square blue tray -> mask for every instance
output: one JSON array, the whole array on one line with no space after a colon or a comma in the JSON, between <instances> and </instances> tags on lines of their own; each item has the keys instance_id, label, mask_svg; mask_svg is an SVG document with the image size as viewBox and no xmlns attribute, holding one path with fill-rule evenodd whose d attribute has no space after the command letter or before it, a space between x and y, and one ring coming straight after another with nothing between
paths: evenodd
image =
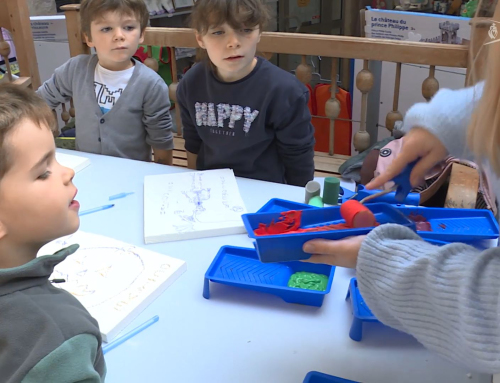
<instances>
[{"instance_id":1,"label":"square blue tray","mask_svg":"<svg viewBox=\"0 0 500 383\"><path fill-rule=\"evenodd\" d=\"M364 322L379 322L364 301L362 297L358 288L357 279L353 277L350 282L346 300L350 298L353 318L349 334L350 338L355 341L361 341L362 337L362 327Z\"/></svg>"},{"instance_id":2,"label":"square blue tray","mask_svg":"<svg viewBox=\"0 0 500 383\"><path fill-rule=\"evenodd\" d=\"M205 274L203 295L205 299L210 299L209 281L271 294L281 297L286 302L320 307L326 294L330 292L335 270L333 266L300 262L294 262L267 264L261 263L255 250L250 248L223 246L219 251ZM295 288L289 288L287 285L291 275L299 271L303 271L326 275L329 277L326 290L319 291Z\"/></svg>"},{"instance_id":3,"label":"square blue tray","mask_svg":"<svg viewBox=\"0 0 500 383\"><path fill-rule=\"evenodd\" d=\"M488 210L474 209L433 208L419 207L411 207L397 206L396 208L407 217L411 214L424 216L431 226L432 231L416 231L423 239L433 239L446 242L463 242L468 243L476 241L491 239L495 239L499 237L499 225L492 212Z\"/></svg>"},{"instance_id":4,"label":"square blue tray","mask_svg":"<svg viewBox=\"0 0 500 383\"><path fill-rule=\"evenodd\" d=\"M306 376L303 382L304 383L360 383L354 381L329 375L315 371L310 371Z\"/></svg>"},{"instance_id":5,"label":"square blue tray","mask_svg":"<svg viewBox=\"0 0 500 383\"><path fill-rule=\"evenodd\" d=\"M255 213L242 215L242 219L248 233L249 237L255 240L254 244L261 262L284 262L308 259L311 255L302 251L302 247L308 240L319 238L336 240L352 236L368 234L373 228L366 228L324 231L293 234L287 234L260 236L254 235L254 230L258 228L261 222L267 225L273 221L277 222L282 214L278 212L273 213ZM340 206L321 208L302 210L301 224L301 228L330 224L344 223L340 213ZM410 228L415 231L415 223L406 217L399 211L391 205L383 203L374 203L366 205L374 214L379 224L390 223L396 223Z\"/></svg>"}]
</instances>

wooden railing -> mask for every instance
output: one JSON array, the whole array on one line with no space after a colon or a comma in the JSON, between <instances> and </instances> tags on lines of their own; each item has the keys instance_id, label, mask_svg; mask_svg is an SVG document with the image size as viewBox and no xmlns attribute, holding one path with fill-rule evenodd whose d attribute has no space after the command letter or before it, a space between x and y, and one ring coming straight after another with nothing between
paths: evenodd
<instances>
[{"instance_id":1,"label":"wooden railing","mask_svg":"<svg viewBox=\"0 0 500 383\"><path fill-rule=\"evenodd\" d=\"M395 122L402 119L402 114L398 111L399 89L401 77L401 67L402 63L426 65L430 67L428 76L423 82L420 91L424 99L428 100L439 90L439 84L435 77L435 66L469 68L468 46L440 44L341 36L264 32L257 49L267 54L292 54L302 56L302 61L296 71L297 78L306 84L310 80L311 67L305 62L308 55L332 58L331 80L337 78L339 59L363 59L363 69L355 76L355 84L362 94L361 103L360 128L354 137L353 146L360 152L370 147L370 134L366 131L367 111L367 99L374 83L374 76L368 67L371 60L397 63L392 111L387 114L385 126L392 131ZM196 48L197 44L192 30L181 28L146 28L144 44L148 46L179 47ZM83 41L79 25L79 5L63 6L66 16L71 56L89 53L89 49ZM337 86L335 81L331 81L330 98L326 103L326 117L330 120L329 157L346 157L334 154L334 126L340 112L340 104L336 97ZM172 73L173 83L169 86L171 99L175 101L175 93L178 81L175 54L175 49L172 49ZM177 126L181 126L179 110L175 110ZM177 134L181 134L180 128Z\"/></svg>"},{"instance_id":2,"label":"wooden railing","mask_svg":"<svg viewBox=\"0 0 500 383\"><path fill-rule=\"evenodd\" d=\"M7 80L24 87L31 87L36 90L40 85L40 81L32 34L28 8L25 0L2 0L0 4L0 28L4 28L9 31L16 49L17 62L19 66L20 75L18 79L12 75L10 65L7 65L9 56L11 52L10 44L4 39L0 30L0 58L6 62L6 74Z\"/></svg>"}]
</instances>

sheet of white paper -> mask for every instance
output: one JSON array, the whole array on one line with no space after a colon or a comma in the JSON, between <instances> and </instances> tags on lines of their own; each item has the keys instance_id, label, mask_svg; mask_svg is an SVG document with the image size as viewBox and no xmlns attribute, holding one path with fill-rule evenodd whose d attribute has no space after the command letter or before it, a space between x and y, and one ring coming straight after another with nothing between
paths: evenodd
<instances>
[{"instance_id":1,"label":"sheet of white paper","mask_svg":"<svg viewBox=\"0 0 500 383\"><path fill-rule=\"evenodd\" d=\"M149 176L144 178L144 234L146 243L151 243L245 233L246 231L242 222L241 215L246 213L246 209L240 194L233 171L229 169L214 170Z\"/></svg>"},{"instance_id":2,"label":"sheet of white paper","mask_svg":"<svg viewBox=\"0 0 500 383\"><path fill-rule=\"evenodd\" d=\"M56 152L56 160L62 165L72 169L77 173L86 167L90 165L90 159L85 157Z\"/></svg>"},{"instance_id":3,"label":"sheet of white paper","mask_svg":"<svg viewBox=\"0 0 500 383\"><path fill-rule=\"evenodd\" d=\"M104 341L109 342L122 330L146 307L174 282L187 268L185 261L147 250L109 238L79 231L73 235L61 238L46 245L41 249L38 255L52 254L61 249L75 243L80 245L79 249L56 267L50 279L66 279L65 283L54 284L54 286L64 289L74 295L98 322Z\"/></svg>"}]
</instances>

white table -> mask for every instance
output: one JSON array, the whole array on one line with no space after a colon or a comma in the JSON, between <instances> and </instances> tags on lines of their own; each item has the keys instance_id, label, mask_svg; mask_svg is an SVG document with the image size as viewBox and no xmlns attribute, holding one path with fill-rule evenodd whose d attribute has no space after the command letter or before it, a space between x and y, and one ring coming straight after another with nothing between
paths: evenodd
<instances>
[{"instance_id":1,"label":"white table","mask_svg":"<svg viewBox=\"0 0 500 383\"><path fill-rule=\"evenodd\" d=\"M491 376L475 374L454 365L426 350L411 337L378 324L365 325L363 339L360 343L351 340L348 335L352 317L349 303L345 301L349 281L355 271L338 268L330 291L321 308L289 304L274 296L211 283L211 297L208 301L202 297L204 274L221 246L226 245L253 247L252 242L246 235L240 235L148 245L143 244L143 177L147 175L188 171L180 168L61 150L65 153L82 155L91 159L91 165L77 174L74 181L79 190L77 197L82 210L109 203L108 197L123 192L136 192L126 198L116 200L114 208L81 217L81 230L103 235L186 260L188 271L131 323L126 332L157 314L161 320L106 355L108 383L140 383L165 382L188 383L301 383L308 371L314 370L366 383L418 382L449 383L491 382ZM303 202L305 189L296 187L238 178L240 191L249 212L254 212L271 198L276 197Z\"/></svg>"}]
</instances>

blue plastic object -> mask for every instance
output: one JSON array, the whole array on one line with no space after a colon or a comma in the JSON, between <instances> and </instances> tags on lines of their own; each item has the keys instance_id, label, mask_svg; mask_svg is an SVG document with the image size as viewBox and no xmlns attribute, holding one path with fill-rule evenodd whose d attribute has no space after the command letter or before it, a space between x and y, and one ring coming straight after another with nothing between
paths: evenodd
<instances>
[{"instance_id":1,"label":"blue plastic object","mask_svg":"<svg viewBox=\"0 0 500 383\"><path fill-rule=\"evenodd\" d=\"M469 243L474 241L490 239L495 239L499 237L499 228L498 223L491 211L478 209L461 209L439 208L413 207L396 206L397 209L407 217L412 214L422 216L430 223L432 231L416 231L423 239L433 239L446 242L462 242Z\"/></svg>"},{"instance_id":2,"label":"blue plastic object","mask_svg":"<svg viewBox=\"0 0 500 383\"><path fill-rule=\"evenodd\" d=\"M409 164L404 168L402 172L392 179L396 186L395 198L399 203L403 203L403 202L409 194L411 192L412 188L410 181L410 176L413 169L418 160Z\"/></svg>"},{"instance_id":3,"label":"blue plastic object","mask_svg":"<svg viewBox=\"0 0 500 383\"><path fill-rule=\"evenodd\" d=\"M303 382L304 383L360 383L355 381L354 381L329 375L315 371L310 371L306 376Z\"/></svg>"},{"instance_id":4,"label":"blue plastic object","mask_svg":"<svg viewBox=\"0 0 500 383\"><path fill-rule=\"evenodd\" d=\"M294 234L287 234L259 236L254 234L254 230L258 228L260 223L269 224L273 221L277 222L281 216L281 213L254 213L242 215L242 219L248 233L249 237L254 238L257 251L261 262L284 262L308 259L312 255L302 251L302 247L307 241L317 238L331 239L336 240L351 236L362 235L369 233L373 228L364 228L310 232ZM305 228L331 224L345 223L340 214L340 206L302 210L301 224L300 227ZM379 224L390 223L396 223L410 228L415 231L415 223L406 217L392 205L380 203L367 204L367 206L374 214Z\"/></svg>"},{"instance_id":5,"label":"blue plastic object","mask_svg":"<svg viewBox=\"0 0 500 383\"><path fill-rule=\"evenodd\" d=\"M269 264L264 264L259 261L257 253L254 249L229 246L223 246L219 251L205 274L203 295L205 299L210 299L209 282L214 282L275 295L280 297L286 302L320 307L323 303L325 295L330 292L335 270L333 266L300 262L293 262ZM325 291L319 291L287 287L291 274L302 271L320 274L328 276L328 283Z\"/></svg>"},{"instance_id":6,"label":"blue plastic object","mask_svg":"<svg viewBox=\"0 0 500 383\"><path fill-rule=\"evenodd\" d=\"M433 239L425 238L424 241L437 246L443 246L451 244L449 243L451 242L442 241Z\"/></svg>"},{"instance_id":7,"label":"blue plastic object","mask_svg":"<svg viewBox=\"0 0 500 383\"><path fill-rule=\"evenodd\" d=\"M350 298L351 299L351 303L353 318L349 334L350 338L355 341L361 341L362 337L362 327L364 322L379 322L375 316L372 313L369 308L364 301L359 291L357 282L357 278L352 278L350 282L346 300Z\"/></svg>"},{"instance_id":8,"label":"blue plastic object","mask_svg":"<svg viewBox=\"0 0 500 383\"><path fill-rule=\"evenodd\" d=\"M366 201L366 204L375 203L381 203L398 204L400 203L406 205L418 206L420 202L420 193L409 193L406 197L403 202L399 202L396 198L396 192L392 192L373 199L373 200ZM346 189L344 189L344 195L342 195L342 202L346 201L353 198L359 201L368 196L381 192L381 190L368 190L362 185L358 185L357 189L357 193Z\"/></svg>"},{"instance_id":9,"label":"blue plastic object","mask_svg":"<svg viewBox=\"0 0 500 383\"><path fill-rule=\"evenodd\" d=\"M263 206L256 213L269 212L280 212L292 210L300 210L313 209L317 207L305 204L286 200L282 199L275 198L271 199Z\"/></svg>"},{"instance_id":10,"label":"blue plastic object","mask_svg":"<svg viewBox=\"0 0 500 383\"><path fill-rule=\"evenodd\" d=\"M457 241L449 242L443 241L427 238L422 238L427 242L433 244L433 245L442 246L448 245L452 243L463 243L474 247L477 249L482 251L492 247L491 240L482 240L469 242L461 241Z\"/></svg>"}]
</instances>

